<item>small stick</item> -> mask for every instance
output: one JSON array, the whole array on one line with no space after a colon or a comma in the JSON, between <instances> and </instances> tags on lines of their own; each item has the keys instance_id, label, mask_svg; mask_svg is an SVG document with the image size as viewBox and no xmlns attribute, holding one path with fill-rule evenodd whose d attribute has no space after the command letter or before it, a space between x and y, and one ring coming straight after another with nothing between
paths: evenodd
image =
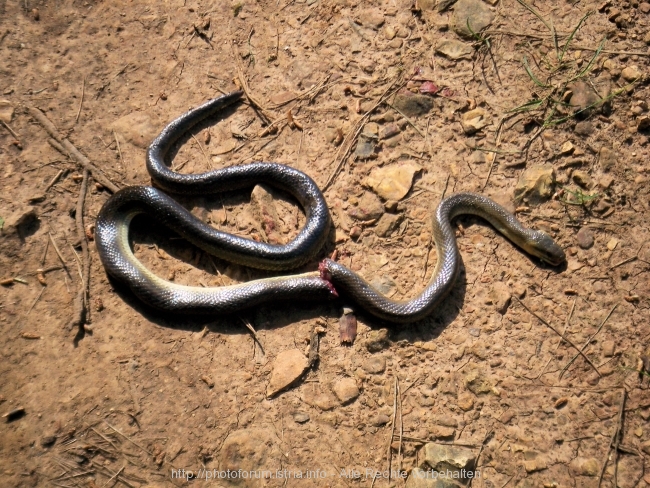
<instances>
[{"instance_id":1,"label":"small stick","mask_svg":"<svg viewBox=\"0 0 650 488\"><path fill-rule=\"evenodd\" d=\"M573 315L577 301L577 296L576 296L572 305L572 307L565 323L565 327L562 335L566 335L567 331ZM552 358L549 358L549 360L544 367L540 373L535 379L539 379L544 373L550 362ZM563 342L561 338L556 347L554 353L558 350L561 343Z\"/></svg>"},{"instance_id":2,"label":"small stick","mask_svg":"<svg viewBox=\"0 0 650 488\"><path fill-rule=\"evenodd\" d=\"M2 120L0 120L0 121L5 128L11 133L13 137L20 141L20 139L18 136L8 124Z\"/></svg>"},{"instance_id":3,"label":"small stick","mask_svg":"<svg viewBox=\"0 0 650 488\"><path fill-rule=\"evenodd\" d=\"M107 481L102 485L102 488L108 485L111 481L119 476L125 468L125 466L121 466L123 467L116 473Z\"/></svg>"},{"instance_id":4,"label":"small stick","mask_svg":"<svg viewBox=\"0 0 650 488\"><path fill-rule=\"evenodd\" d=\"M87 190L90 171L86 169L83 174L83 178L77 203L75 219L78 237L81 243L82 251L83 268L80 287L75 300L75 312L72 320L69 326L70 330L76 327L82 328L88 317L89 282L90 266L90 256L86 234L84 228L84 219L83 221L84 206Z\"/></svg>"},{"instance_id":5,"label":"small stick","mask_svg":"<svg viewBox=\"0 0 650 488\"><path fill-rule=\"evenodd\" d=\"M259 346L263 354L265 354L264 349L259 339L255 330L251 324L247 321L244 319L240 317L240 319L248 329L251 333L254 339L254 340Z\"/></svg>"},{"instance_id":6,"label":"small stick","mask_svg":"<svg viewBox=\"0 0 650 488\"><path fill-rule=\"evenodd\" d=\"M478 466L478 462L484 448L486 444L491 438L494 434L494 433L493 429L486 434L477 454L475 462L475 467L477 470ZM470 478L467 488L471 488L473 478Z\"/></svg>"},{"instance_id":7,"label":"small stick","mask_svg":"<svg viewBox=\"0 0 650 488\"><path fill-rule=\"evenodd\" d=\"M618 304L615 304L601 323L595 333L591 335L582 347L581 350L584 351L595 337L601 330L604 325L618 306ZM577 358L580 354L576 354L563 368L559 375L560 380L566 371Z\"/></svg>"},{"instance_id":8,"label":"small stick","mask_svg":"<svg viewBox=\"0 0 650 488\"><path fill-rule=\"evenodd\" d=\"M209 158L198 140L193 133L191 136L194 140L198 146L204 157L208 165L211 169L213 168Z\"/></svg>"},{"instance_id":9,"label":"small stick","mask_svg":"<svg viewBox=\"0 0 650 488\"><path fill-rule=\"evenodd\" d=\"M48 235L55 251L68 275L71 278L70 272L64 259L50 232L48 232Z\"/></svg>"},{"instance_id":10,"label":"small stick","mask_svg":"<svg viewBox=\"0 0 650 488\"><path fill-rule=\"evenodd\" d=\"M26 315L30 315L29 314L33 309L41 297L46 287L42 287L40 292L37 297L32 304L29 309Z\"/></svg>"},{"instance_id":11,"label":"small stick","mask_svg":"<svg viewBox=\"0 0 650 488\"><path fill-rule=\"evenodd\" d=\"M422 137L426 139L426 135L415 125L413 121L400 110L393 105L391 104L387 104L405 119Z\"/></svg>"},{"instance_id":12,"label":"small stick","mask_svg":"<svg viewBox=\"0 0 650 488\"><path fill-rule=\"evenodd\" d=\"M79 119L82 108L83 103L85 94L85 88L86 76L84 76L82 86L82 92L79 106L78 111L75 118L75 123L77 123Z\"/></svg>"},{"instance_id":13,"label":"small stick","mask_svg":"<svg viewBox=\"0 0 650 488\"><path fill-rule=\"evenodd\" d=\"M622 396L619 408L617 423L616 428L613 434L603 462L599 478L598 487L601 486L604 474L608 463L609 455L613 446L614 456L614 486L617 486L616 477L617 479L617 462L618 446L620 442L620 436L622 429L623 416L624 414L627 391L622 388Z\"/></svg>"},{"instance_id":14,"label":"small stick","mask_svg":"<svg viewBox=\"0 0 650 488\"><path fill-rule=\"evenodd\" d=\"M530 309L518 298L515 296L512 297L518 302L532 315L553 331L575 349L576 349L581 356L583 356L590 366L595 370L599 377L602 377L596 366L593 363L577 346L564 335L562 334L545 320Z\"/></svg>"},{"instance_id":15,"label":"small stick","mask_svg":"<svg viewBox=\"0 0 650 488\"><path fill-rule=\"evenodd\" d=\"M391 434L389 439L387 456L388 466L388 471L390 474L392 462L392 447L391 447L395 433L395 429L397 413L397 403L398 381L397 376L395 376L394 389L394 397L393 412L392 429Z\"/></svg>"},{"instance_id":16,"label":"small stick","mask_svg":"<svg viewBox=\"0 0 650 488\"><path fill-rule=\"evenodd\" d=\"M399 399L400 421L399 447L398 450L398 472L401 472L402 462L402 455L403 433L403 423L402 400L402 394L399 386L399 382L397 382L397 390Z\"/></svg>"},{"instance_id":17,"label":"small stick","mask_svg":"<svg viewBox=\"0 0 650 488\"><path fill-rule=\"evenodd\" d=\"M385 99L393 93L401 88L405 83L404 80L398 83L398 79L395 79L379 98L372 108L366 112L356 124L356 127L348 133L337 151L334 160L335 164L342 147L347 146L342 156L338 161L333 172L330 175L327 181L322 187L322 191L325 191L332 183L343 167L348 156L352 148L353 142L357 137L361 131L366 121L372 112L383 103Z\"/></svg>"},{"instance_id":18,"label":"small stick","mask_svg":"<svg viewBox=\"0 0 650 488\"><path fill-rule=\"evenodd\" d=\"M64 172L64 170L62 169L58 171L58 172L47 185L44 191L47 192L50 188L56 184Z\"/></svg>"},{"instance_id":19,"label":"small stick","mask_svg":"<svg viewBox=\"0 0 650 488\"><path fill-rule=\"evenodd\" d=\"M123 157L120 146L119 141L115 132L116 131L113 131L114 139L115 139L117 148L121 163L123 171L127 171L126 170Z\"/></svg>"},{"instance_id":20,"label":"small stick","mask_svg":"<svg viewBox=\"0 0 650 488\"><path fill-rule=\"evenodd\" d=\"M69 157L69 155L63 146L53 138L49 138L47 142L55 149L61 153L62 154Z\"/></svg>"},{"instance_id":21,"label":"small stick","mask_svg":"<svg viewBox=\"0 0 650 488\"><path fill-rule=\"evenodd\" d=\"M494 152L488 171L483 184L482 190L485 190L497 159L498 152ZM495 146L498 147L501 141L501 130L506 119L506 117L502 117L498 126L497 131L497 135L495 139Z\"/></svg>"},{"instance_id":22,"label":"small stick","mask_svg":"<svg viewBox=\"0 0 650 488\"><path fill-rule=\"evenodd\" d=\"M104 423L110 428L123 437L128 441L143 451L153 457L152 453L151 453L131 439L119 430L118 429L114 427L105 420L104 419Z\"/></svg>"},{"instance_id":23,"label":"small stick","mask_svg":"<svg viewBox=\"0 0 650 488\"><path fill-rule=\"evenodd\" d=\"M50 243L49 239L46 239L46 244L45 249L43 253L43 255L41 259L41 266L45 266L44 265L47 255L47 253L49 249L49 243Z\"/></svg>"},{"instance_id":24,"label":"small stick","mask_svg":"<svg viewBox=\"0 0 650 488\"><path fill-rule=\"evenodd\" d=\"M79 164L92 173L94 179L103 186L113 193L118 191L119 187L112 182L85 156L67 139L61 136L52 122L47 118L45 114L35 107L27 106L29 112L43 127L60 146L65 149L62 153L73 157Z\"/></svg>"}]
</instances>

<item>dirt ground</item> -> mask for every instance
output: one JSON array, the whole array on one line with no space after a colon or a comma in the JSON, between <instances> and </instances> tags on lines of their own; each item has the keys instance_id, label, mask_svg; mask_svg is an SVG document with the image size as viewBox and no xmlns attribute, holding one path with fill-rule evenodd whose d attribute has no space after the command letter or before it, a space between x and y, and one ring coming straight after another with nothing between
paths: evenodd
<instances>
[{"instance_id":1,"label":"dirt ground","mask_svg":"<svg viewBox=\"0 0 650 488\"><path fill-rule=\"evenodd\" d=\"M460 38L454 11L424 0L383 0L357 5L352 0L127 1L0 1L0 245L0 415L0 486L185 486L200 469L271 470L276 476L263 480L193 480L218 486L442 486L377 475L391 467L407 474L422 462L424 443L455 444L472 450L481 472L473 487L555 487L650 486L646 464L650 455L649 320L648 72L650 5L642 1L477 1L491 19L481 33ZM84 259L75 220L83 168L54 142L29 109L34 106L117 187L151 184L145 165L145 149L165 124L191 107L243 85L251 99L186 139L172 161L176 170L189 174L256 160L281 162L308 173L324 189L336 229L322 257L332 254L397 300L413 297L426 285L436 262L428 217L444 194L476 190L513 209L525 225L549 232L567 252L568 264L554 269L524 254L477 217L456 219L463 269L453 292L430 318L408 326L389 326L355 309L359 332L353 345L341 345L339 330L342 302L272 304L231 317L176 317L150 310L120 284L109 282L92 240L92 224L111 192L91 178L83 213L90 240L89 316L85 328L72 327ZM269 275L211 258L143 217L132 230L136 255L160 276L184 284L215 286ZM245 192L183 201L199 218L229 232L286 243L305 220L292 198L272 192L278 227L270 236ZM293 349L306 353L315 330L321 330L317 361L287 390L269 399L266 392L280 353ZM540 170L552 175L539 199L513 200L521 176ZM391 183L408 182L403 195L379 200L369 177L387 168ZM423 113L406 116L397 99L405 93L426 98ZM588 98L606 84L605 100ZM317 479L295 479L306 471L319 472ZM439 54L446 40L456 52ZM259 345L244 323L255 328Z\"/></svg>"}]
</instances>

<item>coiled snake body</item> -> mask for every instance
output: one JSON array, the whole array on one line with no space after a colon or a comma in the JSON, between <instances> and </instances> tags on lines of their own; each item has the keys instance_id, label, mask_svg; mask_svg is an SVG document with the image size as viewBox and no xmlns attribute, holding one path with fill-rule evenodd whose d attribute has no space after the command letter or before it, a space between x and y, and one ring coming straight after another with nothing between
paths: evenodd
<instances>
[{"instance_id":1,"label":"coiled snake body","mask_svg":"<svg viewBox=\"0 0 650 488\"><path fill-rule=\"evenodd\" d=\"M454 284L460 261L451 220L459 214L474 214L486 219L498 230L525 251L552 265L558 265L566 259L563 250L545 233L523 227L513 215L488 198L472 193L460 193L449 196L440 203L432 218L432 227L438 258L431 280L423 292L413 300L402 302L388 299L350 269L327 258L320 263L318 271L261 279L235 285L212 288L179 285L162 279L145 267L133 254L129 241L129 228L131 220L140 213L149 214L206 252L235 263L262 269L275 270L294 269L312 260L324 245L331 222L326 202L315 182L302 172L281 164L260 162L220 169L197 175L177 174L166 166L164 159L171 146L194 125L241 98L242 92L234 92L212 100L186 113L169 124L150 146L147 156L147 168L156 186L171 193L200 195L213 194L254 185L263 182L292 194L304 209L307 223L295 239L285 245L266 244L219 231L205 224L159 189L143 186L128 187L115 193L102 207L96 223L96 241L101 261L110 275L127 284L140 299L163 310L209 314L226 314L265 303L299 298L322 300L340 294L353 300L364 310L382 319L402 323L416 321L429 315Z\"/></svg>"}]
</instances>

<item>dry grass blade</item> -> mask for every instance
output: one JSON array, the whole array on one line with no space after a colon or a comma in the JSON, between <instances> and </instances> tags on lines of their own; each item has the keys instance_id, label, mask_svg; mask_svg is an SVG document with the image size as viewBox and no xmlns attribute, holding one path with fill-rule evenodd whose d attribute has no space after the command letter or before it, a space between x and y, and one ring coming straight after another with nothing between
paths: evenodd
<instances>
[{"instance_id":1,"label":"dry grass blade","mask_svg":"<svg viewBox=\"0 0 650 488\"><path fill-rule=\"evenodd\" d=\"M545 320L540 316L534 312L517 297L513 296L514 299L519 303L532 315L549 328L575 349L587 362L595 371L600 378L602 376L595 365L593 363L572 341L562 334Z\"/></svg>"},{"instance_id":2,"label":"dry grass blade","mask_svg":"<svg viewBox=\"0 0 650 488\"><path fill-rule=\"evenodd\" d=\"M601 330L605 324L611 316L619 304L615 304L603 320L595 332L590 336L580 350L584 352L584 351L595 337ZM563 368L559 375L560 380L564 374L571 365L577 358L581 354L576 354Z\"/></svg>"}]
</instances>

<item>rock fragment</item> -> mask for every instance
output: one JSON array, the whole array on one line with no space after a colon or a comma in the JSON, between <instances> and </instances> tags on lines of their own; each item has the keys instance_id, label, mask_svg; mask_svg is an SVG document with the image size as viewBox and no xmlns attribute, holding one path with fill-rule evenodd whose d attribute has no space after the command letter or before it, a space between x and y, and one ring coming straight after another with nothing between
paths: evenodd
<instances>
[{"instance_id":1,"label":"rock fragment","mask_svg":"<svg viewBox=\"0 0 650 488\"><path fill-rule=\"evenodd\" d=\"M422 451L423 461L420 465L421 468L429 468L434 471L441 472L445 472L449 471L453 474L452 478L466 481L467 472L473 471L476 460L474 452L467 448L429 443L424 446Z\"/></svg>"},{"instance_id":2,"label":"rock fragment","mask_svg":"<svg viewBox=\"0 0 650 488\"><path fill-rule=\"evenodd\" d=\"M11 123L14 113L14 107L9 100L4 99L0 99L0 121L1 121L7 124Z\"/></svg>"},{"instance_id":3,"label":"rock fragment","mask_svg":"<svg viewBox=\"0 0 650 488\"><path fill-rule=\"evenodd\" d=\"M355 219L363 221L369 221L379 219L384 212L384 207L378 197L374 194L370 192L365 192L360 199L358 205L352 207L348 210L348 214Z\"/></svg>"},{"instance_id":4,"label":"rock fragment","mask_svg":"<svg viewBox=\"0 0 650 488\"><path fill-rule=\"evenodd\" d=\"M364 371L370 374L380 374L384 372L386 367L386 359L381 356L372 356L364 361L361 366Z\"/></svg>"},{"instance_id":5,"label":"rock fragment","mask_svg":"<svg viewBox=\"0 0 650 488\"><path fill-rule=\"evenodd\" d=\"M579 457L570 462L569 469L570 473L574 476L582 476L595 477L599 475L600 469L600 463L597 459L593 458L585 458Z\"/></svg>"},{"instance_id":6,"label":"rock fragment","mask_svg":"<svg viewBox=\"0 0 650 488\"><path fill-rule=\"evenodd\" d=\"M310 419L310 417L308 413L300 411L296 411L295 413L294 411L293 417L294 421L301 424L308 422Z\"/></svg>"},{"instance_id":7,"label":"rock fragment","mask_svg":"<svg viewBox=\"0 0 650 488\"><path fill-rule=\"evenodd\" d=\"M611 147L603 146L600 150L599 157L600 165L603 171L610 171L616 166L617 162L617 157L616 153Z\"/></svg>"},{"instance_id":8,"label":"rock fragment","mask_svg":"<svg viewBox=\"0 0 650 488\"><path fill-rule=\"evenodd\" d=\"M434 103L433 99L429 96L425 95L414 94L410 92L402 93L396 95L392 105L400 112L408 117L415 117L423 115L429 112L433 109Z\"/></svg>"},{"instance_id":9,"label":"rock fragment","mask_svg":"<svg viewBox=\"0 0 650 488\"><path fill-rule=\"evenodd\" d=\"M457 34L463 37L473 39L475 35L490 25L494 19L494 15L491 9L483 2L479 0L459 0L454 7L454 10L451 21L451 27Z\"/></svg>"},{"instance_id":10,"label":"rock fragment","mask_svg":"<svg viewBox=\"0 0 650 488\"><path fill-rule=\"evenodd\" d=\"M595 92L592 86L583 81L579 81L573 84L570 87L572 94L569 103L574 109L574 113L580 118L582 119L586 118L599 103L601 101L601 97Z\"/></svg>"},{"instance_id":11,"label":"rock fragment","mask_svg":"<svg viewBox=\"0 0 650 488\"><path fill-rule=\"evenodd\" d=\"M576 240L579 246L583 249L588 249L592 247L594 243L594 239L593 232L587 227L583 227L576 233Z\"/></svg>"},{"instance_id":12,"label":"rock fragment","mask_svg":"<svg viewBox=\"0 0 650 488\"><path fill-rule=\"evenodd\" d=\"M633 65L625 68L621 71L621 76L624 80L628 82L632 82L642 77L642 74L637 65Z\"/></svg>"},{"instance_id":13,"label":"rock fragment","mask_svg":"<svg viewBox=\"0 0 650 488\"><path fill-rule=\"evenodd\" d=\"M461 117L461 124L466 135L472 135L487 126L490 122L487 112L482 107L478 107L474 109L466 112Z\"/></svg>"},{"instance_id":14,"label":"rock fragment","mask_svg":"<svg viewBox=\"0 0 650 488\"><path fill-rule=\"evenodd\" d=\"M336 396L342 404L347 404L353 401L359 396L360 392L355 380L349 377L347 378L343 378L339 380L333 385L332 390Z\"/></svg>"},{"instance_id":15,"label":"rock fragment","mask_svg":"<svg viewBox=\"0 0 650 488\"><path fill-rule=\"evenodd\" d=\"M474 52L474 48L470 45L466 43L456 40L443 40L436 48L436 52L450 59L455 60L460 59L466 57L470 57Z\"/></svg>"},{"instance_id":16,"label":"rock fragment","mask_svg":"<svg viewBox=\"0 0 650 488\"><path fill-rule=\"evenodd\" d=\"M549 199L552 195L553 189L555 182L555 173L552 165L546 165L532 166L524 171L520 177L516 187L514 196L515 200L519 205L526 198L530 204L538 204Z\"/></svg>"},{"instance_id":17,"label":"rock fragment","mask_svg":"<svg viewBox=\"0 0 650 488\"><path fill-rule=\"evenodd\" d=\"M402 214L393 214L385 213L380 218L375 229L376 234L380 237L386 237L390 235L399 225L403 218Z\"/></svg>"},{"instance_id":18,"label":"rock fragment","mask_svg":"<svg viewBox=\"0 0 650 488\"><path fill-rule=\"evenodd\" d=\"M378 330L372 330L368 333L368 337L365 341L365 346L368 351L372 353L378 352L388 347L389 343L388 336L388 329L380 329Z\"/></svg>"},{"instance_id":19,"label":"rock fragment","mask_svg":"<svg viewBox=\"0 0 650 488\"><path fill-rule=\"evenodd\" d=\"M280 221L273 197L268 188L263 185L256 185L251 194L251 204L255 218L259 225L259 228L262 232L266 241L273 244L281 243L282 239L279 231Z\"/></svg>"},{"instance_id":20,"label":"rock fragment","mask_svg":"<svg viewBox=\"0 0 650 488\"><path fill-rule=\"evenodd\" d=\"M422 170L421 166L414 162L407 162L400 164L393 164L373 170L370 175L366 178L364 184L368 186L383 199L399 201L406 196L411 188L415 174Z\"/></svg>"},{"instance_id":21,"label":"rock fragment","mask_svg":"<svg viewBox=\"0 0 650 488\"><path fill-rule=\"evenodd\" d=\"M374 138L369 138L365 136L360 135L358 139L354 154L357 158L361 160L365 160L370 159L376 157L376 143Z\"/></svg>"},{"instance_id":22,"label":"rock fragment","mask_svg":"<svg viewBox=\"0 0 650 488\"><path fill-rule=\"evenodd\" d=\"M501 315L505 314L510 304L511 300L511 293L507 284L499 281L495 282L491 291L491 295L495 308Z\"/></svg>"},{"instance_id":23,"label":"rock fragment","mask_svg":"<svg viewBox=\"0 0 650 488\"><path fill-rule=\"evenodd\" d=\"M274 361L271 373L271 377L267 389L267 396L271 398L290 386L300 378L308 367L308 360L300 350L296 349L289 349L278 354Z\"/></svg>"}]
</instances>

